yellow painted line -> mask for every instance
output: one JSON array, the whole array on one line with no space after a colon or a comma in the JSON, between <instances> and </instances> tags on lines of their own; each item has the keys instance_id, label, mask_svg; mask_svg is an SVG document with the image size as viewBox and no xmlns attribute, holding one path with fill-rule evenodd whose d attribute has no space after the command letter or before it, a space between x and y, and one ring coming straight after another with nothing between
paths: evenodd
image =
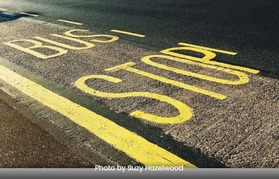
<instances>
[{"instance_id":1,"label":"yellow painted line","mask_svg":"<svg viewBox=\"0 0 279 179\"><path fill-rule=\"evenodd\" d=\"M57 21L67 23L78 25L83 25L83 23L72 21L61 19L57 19Z\"/></svg>"},{"instance_id":2,"label":"yellow painted line","mask_svg":"<svg viewBox=\"0 0 279 179\"><path fill-rule=\"evenodd\" d=\"M195 86L190 85L177 81L167 78L157 75L131 67L137 64L133 62L128 62L117 66L105 69L105 71L109 71L114 72L120 70L124 70L137 74L165 83L182 88L188 90L198 93L203 94L208 96L213 97L217 99L223 100L227 98L226 96L212 91L203 89Z\"/></svg>"},{"instance_id":3,"label":"yellow painted line","mask_svg":"<svg viewBox=\"0 0 279 179\"><path fill-rule=\"evenodd\" d=\"M234 52L227 51L211 48L195 45L190 44L186 43L179 43L179 45L183 45L185 47L177 47L165 49L160 52L168 55L173 56L184 59L191 60L206 64L223 67L236 70L243 71L254 74L257 74L261 71L245 67L233 65L225 63L214 61L210 61L213 60L216 56L216 54L212 52L218 52L227 54L231 55L235 55L238 53ZM180 53L174 51L181 51L185 50L187 51L189 47L191 47L195 49L190 49L190 51L194 51L199 52L205 55L205 56L201 58L184 54L180 52Z\"/></svg>"},{"instance_id":4,"label":"yellow painted line","mask_svg":"<svg viewBox=\"0 0 279 179\"><path fill-rule=\"evenodd\" d=\"M129 114L135 117L158 123L167 124L171 124L180 123L185 121L191 119L192 115L192 112L190 107L183 103L172 98L167 96L154 93L146 92L132 92L116 93L104 92L96 90L91 87L87 86L86 83L87 80L96 79L100 79L108 81L114 83L119 83L123 81L121 79L110 76L104 75L88 75L90 76L85 76L78 79L78 80L73 84L81 90L85 92L94 96L109 98L110 99L115 98L119 98L140 97L149 98L161 101L169 104L173 106L178 110L179 114L179 115L172 117L167 117L159 116L141 111L142 110L136 110Z\"/></svg>"},{"instance_id":5,"label":"yellow painted line","mask_svg":"<svg viewBox=\"0 0 279 179\"><path fill-rule=\"evenodd\" d=\"M113 32L124 34L138 37L143 38L145 37L145 35L134 33L120 30L116 30L114 29L110 31Z\"/></svg>"},{"instance_id":6,"label":"yellow painted line","mask_svg":"<svg viewBox=\"0 0 279 179\"><path fill-rule=\"evenodd\" d=\"M7 11L7 9L1 8L0 7L0 11Z\"/></svg>"},{"instance_id":7,"label":"yellow painted line","mask_svg":"<svg viewBox=\"0 0 279 179\"><path fill-rule=\"evenodd\" d=\"M5 67L0 64L0 79L14 87L25 94L38 101L44 105L60 113L79 125L83 127L100 138L113 146L117 149L124 152L129 156L139 162L147 166L183 166L186 168L196 168L196 166L160 147L148 141L142 137L120 126L106 118L99 115L61 96L26 78Z\"/></svg>"},{"instance_id":8,"label":"yellow painted line","mask_svg":"<svg viewBox=\"0 0 279 179\"><path fill-rule=\"evenodd\" d=\"M162 55L152 55L148 56L145 56L140 60L149 65L166 70L179 74L187 76L189 76L197 78L204 80L210 81L222 84L236 85L245 84L249 82L249 76L246 74L242 72L215 66L207 64L201 63L185 59L178 58L170 56ZM216 70L216 72L221 71L227 73L227 74L236 76L238 78L237 80L233 80L215 77L210 75L205 75L177 68L155 62L150 59L153 58L166 59L181 63L194 65L209 69Z\"/></svg>"},{"instance_id":9,"label":"yellow painted line","mask_svg":"<svg viewBox=\"0 0 279 179\"><path fill-rule=\"evenodd\" d=\"M188 46L202 49L211 51L216 52L217 52L230 55L235 55L238 53L234 52L223 50L212 48L201 46L190 44L181 42L180 44L179 42L179 45L186 46Z\"/></svg>"},{"instance_id":10,"label":"yellow painted line","mask_svg":"<svg viewBox=\"0 0 279 179\"><path fill-rule=\"evenodd\" d=\"M31 16L34 17L38 17L40 15L34 14L23 12L19 12L20 14L25 15Z\"/></svg>"}]
</instances>

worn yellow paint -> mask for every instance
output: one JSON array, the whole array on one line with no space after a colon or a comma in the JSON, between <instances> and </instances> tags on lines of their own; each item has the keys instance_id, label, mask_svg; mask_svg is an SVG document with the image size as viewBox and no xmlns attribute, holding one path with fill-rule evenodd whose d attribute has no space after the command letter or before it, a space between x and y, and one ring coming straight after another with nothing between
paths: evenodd
<instances>
[{"instance_id":1,"label":"worn yellow paint","mask_svg":"<svg viewBox=\"0 0 279 179\"><path fill-rule=\"evenodd\" d=\"M89 32L89 30L79 29L72 29L74 30L70 30L66 32L64 32L64 34L70 37L83 38L94 38L89 41L101 43L109 43L114 42L120 39L118 38L120 37L116 36L103 34L99 34L95 35L94 34L86 35L82 35L78 34L80 35L73 34L73 32ZM104 38L108 38L108 40L93 39L96 38L101 38L99 37Z\"/></svg>"},{"instance_id":2,"label":"worn yellow paint","mask_svg":"<svg viewBox=\"0 0 279 179\"><path fill-rule=\"evenodd\" d=\"M9 84L25 94L38 101L44 105L60 113L79 125L83 127L100 138L113 146L117 149L124 152L129 156L139 162L145 165L151 165L156 166L160 165L173 166L179 166L183 165L190 168L196 168L196 166L160 147L148 141L142 137L120 126L106 118L99 115L59 95L24 77L5 67L0 64L0 79Z\"/></svg>"},{"instance_id":3,"label":"worn yellow paint","mask_svg":"<svg viewBox=\"0 0 279 179\"><path fill-rule=\"evenodd\" d=\"M119 33L133 36L143 38L145 37L145 35L134 33L120 30L119 30L114 29L110 31L112 32Z\"/></svg>"},{"instance_id":4,"label":"worn yellow paint","mask_svg":"<svg viewBox=\"0 0 279 179\"><path fill-rule=\"evenodd\" d=\"M7 11L7 9L1 8L0 7L0 11Z\"/></svg>"},{"instance_id":5,"label":"worn yellow paint","mask_svg":"<svg viewBox=\"0 0 279 179\"><path fill-rule=\"evenodd\" d=\"M96 45L92 43L89 42L103 43L110 43L118 40L119 38L120 37L109 35L104 34L90 35L76 35L71 33L74 32L86 32L89 30L77 29L76 29L64 32L64 35L54 34L49 34L52 36L57 37L61 39L65 39L69 41L72 41L76 43L82 44L84 46L75 46L59 42L45 38L37 36L33 38L38 40L25 39L15 40L7 42L4 42L4 44L17 49L25 52L35 56L39 58L46 59L56 57L67 53L68 51L65 49L79 50L83 50L92 48ZM84 37L88 37L93 38L88 42L77 38L81 37L80 38ZM19 45L23 43L30 43L34 46L25 47L28 45ZM39 50L42 49L50 49L46 53L48 54L43 54L43 52ZM46 42L54 45L56 46L45 45L40 41ZM50 54L48 53L55 51L58 53L54 53ZM59 47L63 47L64 48L59 48Z\"/></svg>"},{"instance_id":6,"label":"worn yellow paint","mask_svg":"<svg viewBox=\"0 0 279 179\"><path fill-rule=\"evenodd\" d=\"M257 74L261 71L245 67L233 65L215 61L211 61L215 58L216 54L212 52L217 52L232 55L236 55L236 53L234 52L225 51L216 49L210 48L194 45L189 44L185 43L178 43L181 45L185 45L182 47L175 47L162 50L161 53L173 56L190 60L196 61L207 64L212 65L233 69L250 73L255 74ZM187 55L177 52L178 51L192 51L204 54L204 56L202 57L196 57L191 55Z\"/></svg>"},{"instance_id":7,"label":"worn yellow paint","mask_svg":"<svg viewBox=\"0 0 279 179\"><path fill-rule=\"evenodd\" d=\"M38 17L40 15L34 14L23 12L19 12L20 14L25 15L31 16L34 17Z\"/></svg>"},{"instance_id":8,"label":"worn yellow paint","mask_svg":"<svg viewBox=\"0 0 279 179\"><path fill-rule=\"evenodd\" d=\"M192 116L191 108L179 101L167 96L154 93L146 92L126 92L122 93L104 92L99 91L87 86L86 83L87 80L96 79L100 79L115 83L119 83L123 81L121 79L110 76L104 75L88 75L90 76L85 76L80 78L75 82L75 86L82 90L83 91L89 94L100 97L113 98L119 98L140 97L149 98L161 101L169 104L173 106L178 110L179 114L178 116L172 117L165 117L159 116L152 114L146 113L138 110L131 113L130 115L139 118L147 120L153 122L165 124L171 124L180 123L190 119Z\"/></svg>"},{"instance_id":9,"label":"worn yellow paint","mask_svg":"<svg viewBox=\"0 0 279 179\"><path fill-rule=\"evenodd\" d=\"M67 23L77 25L81 25L79 26L83 25L83 23L72 21L61 19L57 19L57 21Z\"/></svg>"},{"instance_id":10,"label":"worn yellow paint","mask_svg":"<svg viewBox=\"0 0 279 179\"><path fill-rule=\"evenodd\" d=\"M250 81L248 75L242 72L224 68L206 64L201 63L185 59L164 55L149 55L151 56L146 56L141 59L143 62L149 65L166 70L171 71L175 73L193 77L198 78L204 80L210 81L223 84L237 85L244 84ZM172 67L152 61L151 58L165 59L187 64L199 66L201 67L210 69L227 73L238 77L238 79L236 80L223 79L206 75L201 74L192 72L185 70L180 69L173 67Z\"/></svg>"},{"instance_id":11,"label":"worn yellow paint","mask_svg":"<svg viewBox=\"0 0 279 179\"><path fill-rule=\"evenodd\" d=\"M156 80L172 85L188 90L198 93L206 95L211 97L216 98L221 100L226 99L226 96L221 94L217 93L207 90L203 89L190 85L180 82L173 80L157 75L147 72L131 67L133 66L137 63L131 62L127 62L127 63L119 65L116 66L111 68L105 69L107 71L111 71L111 72L120 70L124 70L137 74L150 78Z\"/></svg>"},{"instance_id":12,"label":"worn yellow paint","mask_svg":"<svg viewBox=\"0 0 279 179\"><path fill-rule=\"evenodd\" d=\"M54 46L44 45L40 42L35 40L25 39L21 39L19 40L15 40L7 42L4 43L4 44L14 48L30 54L35 56L39 58L46 59L56 57L67 53L68 51L62 48L61 48ZM36 49L49 49L53 51L54 51L58 52L53 54L47 55L46 55L40 52L36 51ZM17 45L16 42L27 43L25 42L33 44L33 46L29 47L24 47L20 45Z\"/></svg>"},{"instance_id":13,"label":"worn yellow paint","mask_svg":"<svg viewBox=\"0 0 279 179\"><path fill-rule=\"evenodd\" d=\"M36 37L33 38L43 41L59 46L69 49L76 50L82 50L89 49L95 46L94 44L78 39L74 38L61 35L55 34L50 34L50 35L61 38L76 42L85 45L82 47L78 47L62 43L58 42L45 38L36 36Z\"/></svg>"}]
</instances>

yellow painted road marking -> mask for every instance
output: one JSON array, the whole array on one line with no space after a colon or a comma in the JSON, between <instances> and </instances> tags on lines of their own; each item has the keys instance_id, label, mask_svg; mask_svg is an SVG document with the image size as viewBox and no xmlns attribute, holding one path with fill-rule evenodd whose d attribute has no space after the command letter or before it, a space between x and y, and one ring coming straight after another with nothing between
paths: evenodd
<instances>
[{"instance_id":1,"label":"yellow painted road marking","mask_svg":"<svg viewBox=\"0 0 279 179\"><path fill-rule=\"evenodd\" d=\"M33 38L43 41L59 46L69 49L76 50L80 50L89 49L95 46L95 45L86 41L65 36L56 34L50 34L50 35L61 38L73 41L84 45L83 47L78 47L61 43L51 40L47 39L48 38L44 38L37 36Z\"/></svg>"},{"instance_id":2,"label":"yellow painted road marking","mask_svg":"<svg viewBox=\"0 0 279 179\"><path fill-rule=\"evenodd\" d=\"M87 86L86 83L87 80L96 79L100 79L108 81L114 83L119 83L123 81L121 79L110 76L104 75L88 75L90 76L85 76L78 79L74 84L76 87L85 92L92 95L101 97L112 98L119 98L140 97L149 98L161 101L169 104L173 106L178 110L179 113L180 114L174 117L165 117L159 116L141 111L139 110L134 111L129 115L139 118L154 122L166 124L171 124L180 123L190 119L192 116L191 108L185 104L179 101L167 96L154 93L146 92L128 92L120 93L104 92L96 90L91 87Z\"/></svg>"},{"instance_id":3,"label":"yellow painted road marking","mask_svg":"<svg viewBox=\"0 0 279 179\"><path fill-rule=\"evenodd\" d=\"M237 54L236 52L232 52L221 50L211 48L200 46L190 44L186 43L179 43L179 45L183 45L183 47L176 47L165 49L161 51L160 52L164 54L189 60L191 60L207 64L215 66L218 66L236 70L243 71L254 74L257 74L261 71L253 69L245 67L233 65L225 63L214 61L212 61L216 56L215 52L223 53L231 55L235 55ZM182 51L192 51L204 54L206 56L202 57L197 57L189 55L187 55L183 53L180 52Z\"/></svg>"},{"instance_id":4,"label":"yellow painted road marking","mask_svg":"<svg viewBox=\"0 0 279 179\"><path fill-rule=\"evenodd\" d=\"M38 17L40 15L34 14L23 12L19 12L20 14L25 15L31 16L34 17Z\"/></svg>"},{"instance_id":5,"label":"yellow painted road marking","mask_svg":"<svg viewBox=\"0 0 279 179\"><path fill-rule=\"evenodd\" d=\"M7 9L1 8L0 7L0 11L7 11Z\"/></svg>"},{"instance_id":6,"label":"yellow painted road marking","mask_svg":"<svg viewBox=\"0 0 279 179\"><path fill-rule=\"evenodd\" d=\"M79 29L72 29L74 30L70 30L66 32L64 32L65 35L70 37L79 38L86 38L90 37L94 38L89 41L93 42L104 43L109 43L117 41L120 38L117 36L115 36L103 34L93 35L95 34L81 35L76 35L71 32L89 32L89 30ZM109 40L104 40L98 39L98 37L107 38L109 38ZM95 38L97 37L97 39L93 39Z\"/></svg>"},{"instance_id":7,"label":"yellow painted road marking","mask_svg":"<svg viewBox=\"0 0 279 179\"><path fill-rule=\"evenodd\" d=\"M138 37L143 38L145 37L145 35L134 33L120 30L116 30L114 29L110 31L113 32L124 34Z\"/></svg>"},{"instance_id":8,"label":"yellow painted road marking","mask_svg":"<svg viewBox=\"0 0 279 179\"><path fill-rule=\"evenodd\" d=\"M162 55L152 55L148 56L145 56L140 60L149 65L166 70L171 71L175 73L193 77L198 78L204 80L210 81L223 84L237 85L244 84L249 82L249 76L242 72L215 66L207 64L197 62L185 59L178 58L170 56ZM230 75L238 76L238 80L234 80L226 79L219 78L208 75L205 75L177 68L158 63L151 60L151 58L165 59L174 61L186 64L196 65L197 66L227 73Z\"/></svg>"},{"instance_id":9,"label":"yellow painted road marking","mask_svg":"<svg viewBox=\"0 0 279 179\"><path fill-rule=\"evenodd\" d=\"M137 74L165 83L172 85L188 90L198 93L202 94L222 100L226 99L227 97L224 95L207 90L197 87L190 85L177 81L173 80L157 75L147 72L131 67L137 64L133 62L128 62L117 66L105 69L105 71L109 71L114 72L120 70L124 70Z\"/></svg>"},{"instance_id":10,"label":"yellow painted road marking","mask_svg":"<svg viewBox=\"0 0 279 179\"><path fill-rule=\"evenodd\" d=\"M33 55L39 58L46 59L56 57L67 53L69 51L62 48L59 48L55 46L43 45L41 42L33 40L27 39L22 39L20 40L16 40L4 43L4 44L17 49ZM36 51L36 49L49 49L57 52L53 54L50 54L46 55L40 52ZM23 47L19 45L16 44L16 42L28 42L32 44L34 45L30 47Z\"/></svg>"},{"instance_id":11,"label":"yellow painted road marking","mask_svg":"<svg viewBox=\"0 0 279 179\"><path fill-rule=\"evenodd\" d=\"M181 43L183 42L179 43L179 45L186 46L195 47L193 48L198 48L211 51L214 52L215 52L231 55L235 55L238 53L224 50L220 50L218 49L212 48L201 46L191 44L185 43Z\"/></svg>"},{"instance_id":12,"label":"yellow painted road marking","mask_svg":"<svg viewBox=\"0 0 279 179\"><path fill-rule=\"evenodd\" d=\"M188 168L196 168L196 166L186 161L164 149L148 141L142 137L120 126L106 118L99 115L59 95L28 79L1 65L0 66L0 79L13 86L17 89L46 106L60 113L79 125L85 128L100 138L113 146L117 149L124 152L129 156L139 162L145 165L158 166L164 165L167 166L179 166L183 165Z\"/></svg>"},{"instance_id":13,"label":"yellow painted road marking","mask_svg":"<svg viewBox=\"0 0 279 179\"><path fill-rule=\"evenodd\" d=\"M83 25L83 23L71 21L62 19L57 19L57 21L67 23L78 25Z\"/></svg>"}]
</instances>

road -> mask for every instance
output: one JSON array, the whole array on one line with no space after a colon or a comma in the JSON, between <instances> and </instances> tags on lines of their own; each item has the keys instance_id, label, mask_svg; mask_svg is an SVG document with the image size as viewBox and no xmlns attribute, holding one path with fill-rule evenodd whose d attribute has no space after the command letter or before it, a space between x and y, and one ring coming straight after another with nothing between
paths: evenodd
<instances>
[{"instance_id":1,"label":"road","mask_svg":"<svg viewBox=\"0 0 279 179\"><path fill-rule=\"evenodd\" d=\"M58 128L86 149L86 155L90 155L88 150L92 150L122 165L183 165L187 167L279 167L278 146L279 133L278 122L279 56L278 7L279 1L259 1L178 0L174 1L128 0L114 1L82 0L78 1L68 0L56 1L30 0L0 1L0 40L0 79L1 89L17 99L19 103L30 108L32 112Z\"/></svg>"},{"instance_id":2,"label":"road","mask_svg":"<svg viewBox=\"0 0 279 179\"><path fill-rule=\"evenodd\" d=\"M75 152L71 151L67 146L63 145L59 141L44 130L33 123L27 118L16 110L11 107L10 103L14 102L15 105L15 101L1 91L0 92L0 111L1 131L0 129L1 139L1 144L0 149L1 153L0 162L0 168L66 168L78 168L76 167L85 168L93 167L97 164L104 163L108 163L96 158L97 163L92 163ZM9 100L9 104L5 103Z\"/></svg>"}]
</instances>

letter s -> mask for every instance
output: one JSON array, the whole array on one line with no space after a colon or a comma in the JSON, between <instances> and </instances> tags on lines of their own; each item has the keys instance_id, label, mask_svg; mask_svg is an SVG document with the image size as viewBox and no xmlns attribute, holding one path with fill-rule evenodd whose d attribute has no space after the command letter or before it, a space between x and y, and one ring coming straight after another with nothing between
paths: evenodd
<instances>
[{"instance_id":1,"label":"letter s","mask_svg":"<svg viewBox=\"0 0 279 179\"><path fill-rule=\"evenodd\" d=\"M85 84L86 81L92 79L101 79L109 81L109 82L118 83L122 81L121 79L110 76L104 75L88 75L90 76L86 76L82 77L75 81L74 85L81 90L89 94L100 97L113 98L117 98L138 97L144 97L158 100L162 102L165 102L173 106L179 111L179 115L174 117L165 117L159 116L152 114L146 113L142 111L138 110L131 113L129 114L132 116L143 119L153 122L165 124L171 124L180 123L190 119L192 116L192 112L190 107L179 101L167 96L154 93L146 92L134 92L118 93L104 92L98 91L89 87Z\"/></svg>"}]
</instances>

